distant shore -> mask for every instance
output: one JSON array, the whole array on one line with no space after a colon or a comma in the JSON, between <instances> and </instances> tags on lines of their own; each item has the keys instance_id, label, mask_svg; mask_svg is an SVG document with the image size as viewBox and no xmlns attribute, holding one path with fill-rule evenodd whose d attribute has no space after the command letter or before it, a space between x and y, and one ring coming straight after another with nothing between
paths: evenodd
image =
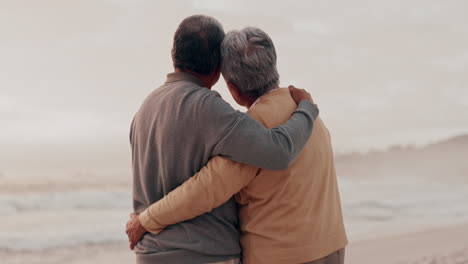
<instances>
[{"instance_id":1,"label":"distant shore","mask_svg":"<svg viewBox=\"0 0 468 264\"><path fill-rule=\"evenodd\" d=\"M346 264L423 264L468 263L468 223L455 225L400 235L360 241L351 241L346 252ZM0 251L0 258L3 264L17 264L24 263L37 264L41 263L54 264L66 263L71 264L122 264L135 263L135 259L133 254L125 243L114 243L108 244L83 245L71 248L50 249L42 251Z\"/></svg>"}]
</instances>

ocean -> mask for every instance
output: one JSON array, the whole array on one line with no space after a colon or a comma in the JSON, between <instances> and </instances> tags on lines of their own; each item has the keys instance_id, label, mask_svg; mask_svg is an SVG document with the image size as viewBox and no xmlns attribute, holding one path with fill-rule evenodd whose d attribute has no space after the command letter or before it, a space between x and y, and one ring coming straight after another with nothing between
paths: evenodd
<instances>
[{"instance_id":1,"label":"ocean","mask_svg":"<svg viewBox=\"0 0 468 264\"><path fill-rule=\"evenodd\" d=\"M32 188L28 190L0 192L0 251L9 252L38 251L86 245L117 243L126 243L125 224L131 211L131 186L119 186L103 188L95 188L75 186L73 189L67 188L63 190L54 187L52 191L42 190L38 191ZM459 223L468 222L468 184L452 183L444 183L421 178L397 177L389 179L361 179L341 177L339 183L346 227L350 241L390 236L417 230Z\"/></svg>"}]
</instances>

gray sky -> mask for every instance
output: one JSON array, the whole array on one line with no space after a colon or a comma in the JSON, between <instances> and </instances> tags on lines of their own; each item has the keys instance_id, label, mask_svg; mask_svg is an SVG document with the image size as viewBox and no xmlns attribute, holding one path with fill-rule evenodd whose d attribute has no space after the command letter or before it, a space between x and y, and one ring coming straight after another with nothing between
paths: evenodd
<instances>
[{"instance_id":1,"label":"gray sky","mask_svg":"<svg viewBox=\"0 0 468 264\"><path fill-rule=\"evenodd\" d=\"M468 1L430 0L283 1L209 0L160 1L120 0L74 0L12 1L0 0L0 139L0 158L18 159L23 155L33 156L53 152L61 154L99 150L100 155L106 155L106 150L122 154L122 160L129 158L128 131L131 118L147 94L164 81L166 73L171 71L170 49L173 33L183 17L198 13L215 16L224 26L226 31L255 25L266 31L275 42L282 85L292 84L308 89L320 107L322 117L331 131L336 151L365 151L371 148L384 148L393 144L421 144L468 132ZM232 100L224 84L221 80L215 88L234 106L240 109Z\"/></svg>"}]
</instances>

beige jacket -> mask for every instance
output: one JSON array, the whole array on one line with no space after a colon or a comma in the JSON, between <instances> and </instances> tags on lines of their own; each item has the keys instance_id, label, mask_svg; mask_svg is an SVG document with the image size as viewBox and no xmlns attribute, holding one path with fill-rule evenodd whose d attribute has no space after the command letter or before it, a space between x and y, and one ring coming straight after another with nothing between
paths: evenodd
<instances>
[{"instance_id":1,"label":"beige jacket","mask_svg":"<svg viewBox=\"0 0 468 264\"><path fill-rule=\"evenodd\" d=\"M193 218L221 205L237 193L236 200L239 204L239 217L241 225L241 243L243 251L243 263L249 264L276 263L303 263L322 258L347 245L347 239L344 226L333 157L332 147L329 133L321 119L317 118L314 122L312 135L299 157L287 170L275 171L260 169L219 157L214 157L202 170L176 189L141 213L139 218L142 224L153 233L158 233L166 226ZM249 109L247 113L270 129L286 122L296 108L288 90L279 88L263 96Z\"/></svg>"}]
</instances>

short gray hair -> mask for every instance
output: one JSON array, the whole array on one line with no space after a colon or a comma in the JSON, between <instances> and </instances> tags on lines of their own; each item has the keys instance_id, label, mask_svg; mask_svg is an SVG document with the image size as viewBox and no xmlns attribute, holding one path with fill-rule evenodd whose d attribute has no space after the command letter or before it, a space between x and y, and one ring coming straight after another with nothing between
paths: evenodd
<instances>
[{"instance_id":1,"label":"short gray hair","mask_svg":"<svg viewBox=\"0 0 468 264\"><path fill-rule=\"evenodd\" d=\"M234 83L243 95L248 96L256 99L279 85L279 75L276 66L277 57L274 45L268 34L258 28L248 27L238 31L231 31L227 33L221 46L222 64L222 73L226 81Z\"/></svg>"}]
</instances>

